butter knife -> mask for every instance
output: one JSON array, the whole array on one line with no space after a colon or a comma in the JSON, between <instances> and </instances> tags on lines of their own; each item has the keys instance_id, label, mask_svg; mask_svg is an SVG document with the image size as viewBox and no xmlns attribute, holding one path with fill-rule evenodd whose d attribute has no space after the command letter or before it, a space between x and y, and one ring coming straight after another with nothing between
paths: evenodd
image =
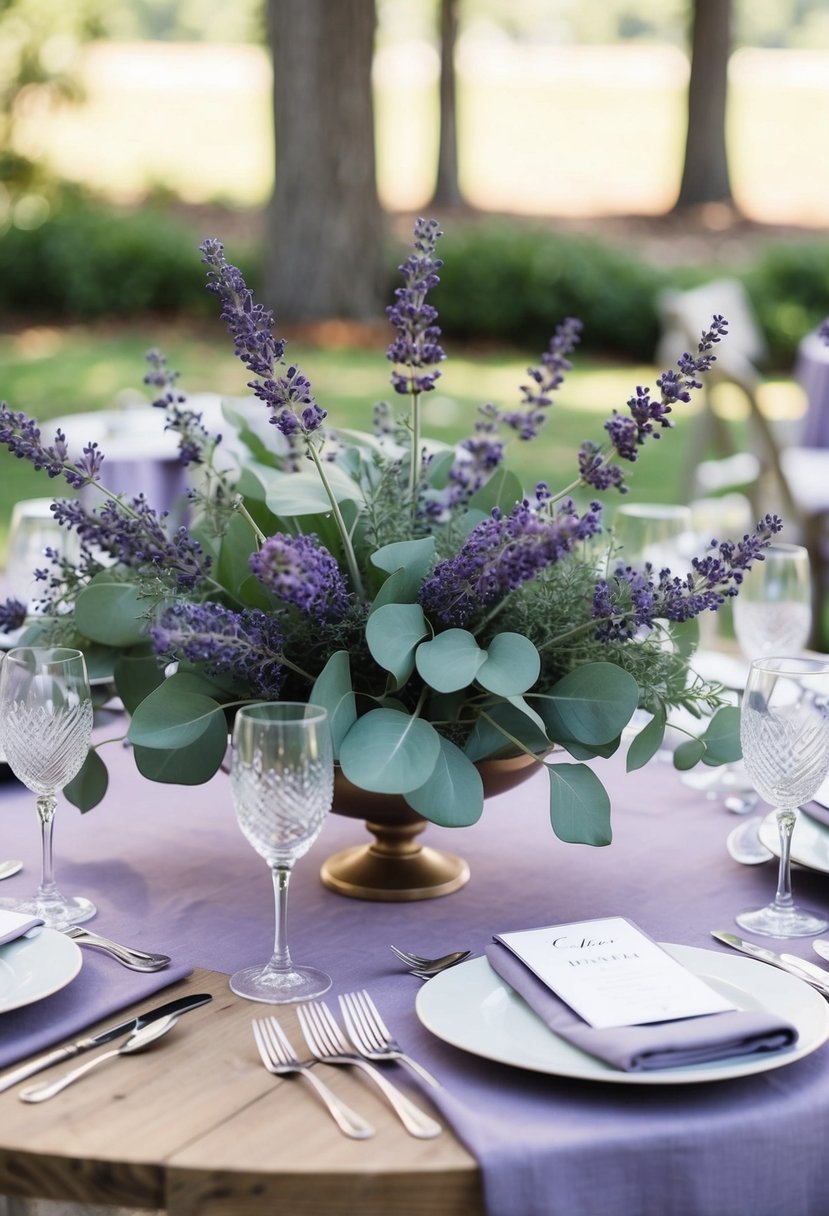
<instances>
[{"instance_id":1,"label":"butter knife","mask_svg":"<svg viewBox=\"0 0 829 1216\"><path fill-rule=\"evenodd\" d=\"M82 1038L30 1060L0 1077L0 1093L16 1084L41 1071L143 1027L172 1014L179 1015L211 1001L212 995L205 993L196 993L173 1000L137 1016L118 1023L94 1035Z\"/></svg>"},{"instance_id":2,"label":"butter knife","mask_svg":"<svg viewBox=\"0 0 829 1216\"><path fill-rule=\"evenodd\" d=\"M725 931L711 931L711 936L723 943L751 957L772 965L792 975L813 987L823 995L829 998L829 984L820 977L811 975L801 961L793 956L782 956L769 949L744 940L733 934Z\"/></svg>"}]
</instances>

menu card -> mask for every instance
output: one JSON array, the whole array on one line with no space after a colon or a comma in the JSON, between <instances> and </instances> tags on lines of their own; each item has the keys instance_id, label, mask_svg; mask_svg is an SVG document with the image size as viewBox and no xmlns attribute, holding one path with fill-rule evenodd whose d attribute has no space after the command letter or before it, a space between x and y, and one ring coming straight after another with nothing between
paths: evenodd
<instances>
[{"instance_id":1,"label":"menu card","mask_svg":"<svg viewBox=\"0 0 829 1216\"><path fill-rule=\"evenodd\" d=\"M610 917L501 934L494 937L514 953L541 980L590 1025L599 1028L639 1025L705 1015L735 1009L734 1005L685 968L630 921L621 917Z\"/></svg>"}]
</instances>

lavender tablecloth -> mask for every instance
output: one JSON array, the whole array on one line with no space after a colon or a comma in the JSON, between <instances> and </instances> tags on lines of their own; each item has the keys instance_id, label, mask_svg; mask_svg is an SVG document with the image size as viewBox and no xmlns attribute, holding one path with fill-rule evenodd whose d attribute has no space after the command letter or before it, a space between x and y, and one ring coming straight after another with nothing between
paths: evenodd
<instances>
[{"instance_id":1,"label":"lavender tablecloth","mask_svg":"<svg viewBox=\"0 0 829 1216\"><path fill-rule=\"evenodd\" d=\"M420 1025L413 1007L420 982L405 974L388 949L389 943L436 954L461 945L481 954L494 932L598 916L627 915L655 939L722 950L708 935L711 928L732 928L736 911L766 900L774 885L774 866L740 867L725 854L725 837L736 821L721 806L682 786L672 768L658 763L625 777L617 760L600 764L614 797L614 844L602 850L561 844L550 830L544 776L490 802L479 824L456 833L428 828L427 841L465 855L473 874L467 888L444 899L412 904L375 904L344 899L320 886L317 869L327 855L366 836L361 823L333 816L310 854L297 865L291 894L290 935L294 956L329 970L336 992L367 986L403 1044L445 1083L435 1100L481 1164L490 1216L707 1216L820 1216L829 1198L829 1047L785 1068L739 1080L688 1086L637 1086L581 1082L527 1072L482 1060L439 1041ZM267 869L244 841L234 822L227 778L220 775L207 787L158 787L137 777L130 756L108 747L112 777L107 802L85 816L61 805L55 825L60 885L96 899L100 931L172 955L177 966L199 965L225 972L266 959L272 944L272 887ZM146 982L87 952L82 972L68 989L29 1009L0 1015L0 1046L31 1050L29 1033L63 1038L72 1003L100 1015L102 994L123 1004L126 983ZM2 893L27 893L36 875L37 834L30 794L8 786L0 792L0 856L23 855L27 869L4 883ZM796 884L804 902L829 911L829 879L800 870ZM807 957L808 941L787 947Z\"/></svg>"}]
</instances>

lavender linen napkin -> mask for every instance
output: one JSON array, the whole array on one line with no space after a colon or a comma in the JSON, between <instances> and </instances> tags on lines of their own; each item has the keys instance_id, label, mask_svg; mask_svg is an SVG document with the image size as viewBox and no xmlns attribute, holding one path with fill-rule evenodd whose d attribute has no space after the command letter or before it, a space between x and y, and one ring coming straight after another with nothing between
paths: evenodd
<instances>
[{"instance_id":1,"label":"lavender linen napkin","mask_svg":"<svg viewBox=\"0 0 829 1216\"><path fill-rule=\"evenodd\" d=\"M95 1022L114 1015L132 1003L148 999L160 990L185 978L192 970L190 963L174 962L162 971L151 973L139 973L126 970L112 960L89 951L84 956L81 971L69 984L53 994L34 1003L0 1013L0 1069L4 1069L28 1057L75 1037Z\"/></svg>"},{"instance_id":2,"label":"lavender linen napkin","mask_svg":"<svg viewBox=\"0 0 829 1216\"><path fill-rule=\"evenodd\" d=\"M43 926L44 922L41 918L34 917L8 910L0 910L0 945L8 944L24 936L33 930Z\"/></svg>"},{"instance_id":3,"label":"lavender linen napkin","mask_svg":"<svg viewBox=\"0 0 829 1216\"><path fill-rule=\"evenodd\" d=\"M553 1032L573 1045L623 1071L636 1072L676 1067L780 1050L797 1042L797 1031L789 1024L764 1012L732 1011L698 1017L632 1027L593 1028L559 998L504 945L494 942L486 947L486 957L495 971L542 1019Z\"/></svg>"}]
</instances>

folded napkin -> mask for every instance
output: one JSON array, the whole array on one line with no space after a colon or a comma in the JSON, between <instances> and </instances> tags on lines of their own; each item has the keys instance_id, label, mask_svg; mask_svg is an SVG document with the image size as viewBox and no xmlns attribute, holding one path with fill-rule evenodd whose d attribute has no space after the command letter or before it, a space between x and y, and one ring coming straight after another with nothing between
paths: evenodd
<instances>
[{"instance_id":1,"label":"folded napkin","mask_svg":"<svg viewBox=\"0 0 829 1216\"><path fill-rule=\"evenodd\" d=\"M673 1021L626 1027L598 1028L590 1026L563 1001L508 948L497 941L486 947L486 957L495 971L536 1013L554 1033L582 1050L623 1071L634 1072L670 1068L779 1050L796 1042L798 1033L793 1026L771 1014L736 1010Z\"/></svg>"},{"instance_id":2,"label":"folded napkin","mask_svg":"<svg viewBox=\"0 0 829 1216\"><path fill-rule=\"evenodd\" d=\"M0 945L8 944L44 925L44 921L40 918L6 910L0 910Z\"/></svg>"}]
</instances>

